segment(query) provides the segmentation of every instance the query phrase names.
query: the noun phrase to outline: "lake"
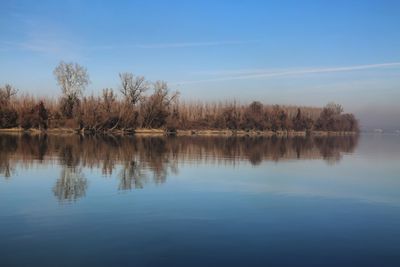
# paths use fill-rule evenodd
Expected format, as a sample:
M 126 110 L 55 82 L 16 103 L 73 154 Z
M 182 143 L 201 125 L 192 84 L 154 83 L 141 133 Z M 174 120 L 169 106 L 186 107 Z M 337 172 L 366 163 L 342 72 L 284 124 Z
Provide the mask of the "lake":
M 400 135 L 371 135 L 303 138 L 217 137 L 111 137 L 0 135 L 0 266 L 331 266 L 400 266 Z

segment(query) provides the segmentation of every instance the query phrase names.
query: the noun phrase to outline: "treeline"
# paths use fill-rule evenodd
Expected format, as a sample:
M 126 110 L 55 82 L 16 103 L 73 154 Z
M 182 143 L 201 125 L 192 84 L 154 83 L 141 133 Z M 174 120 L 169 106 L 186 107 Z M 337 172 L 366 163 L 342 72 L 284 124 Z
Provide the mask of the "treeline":
M 36 99 L 31 96 L 17 96 L 18 90 L 7 84 L 0 88 L 0 128 L 7 128 L 20 127 L 24 129 L 36 128 L 44 130 L 50 128 L 71 128 L 75 130 L 91 132 L 104 132 L 115 131 L 134 132 L 137 128 L 163 129 L 169 132 L 180 130 L 209 129 L 226 130 L 289 131 L 320 131 L 353 132 L 358 131 L 358 123 L 353 114 L 343 113 L 343 109 L 340 105 L 331 103 L 322 108 L 269 105 L 264 105 L 257 101 L 245 105 L 234 102 L 216 103 L 184 103 L 179 100 L 179 92 L 173 92 L 164 81 L 149 82 L 142 76 L 135 76 L 131 73 L 119 73 L 120 83 L 118 92 L 110 88 L 103 89 L 101 96 L 83 96 L 83 92 L 90 82 L 86 68 L 74 63 L 61 62 L 54 70 L 54 74 L 62 92 L 62 96 L 58 99 Z

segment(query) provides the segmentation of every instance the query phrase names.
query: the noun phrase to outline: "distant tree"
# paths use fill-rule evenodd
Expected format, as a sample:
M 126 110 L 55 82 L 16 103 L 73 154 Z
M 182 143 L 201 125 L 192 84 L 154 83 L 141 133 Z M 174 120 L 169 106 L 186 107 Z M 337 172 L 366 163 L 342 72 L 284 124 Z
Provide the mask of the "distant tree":
M 176 104 L 174 106 L 172 109 L 172 111 L 167 118 L 166 123 L 166 130 L 171 133 L 176 133 L 180 126 L 179 121 L 180 113 L 179 115 L 179 110 Z
M 342 114 L 343 110 L 342 106 L 334 103 L 328 103 L 323 109 L 320 115 L 315 124 L 315 129 L 323 131 L 358 131 L 359 126 L 357 121 L 354 116 L 355 115 L 349 114 Z
M 10 104 L 11 98 L 17 94 L 18 92 L 19 91 L 9 84 L 5 84 L 4 87 L 0 87 L 0 106 L 6 106 Z
M 265 115 L 263 104 L 257 101 L 254 101 L 245 109 L 243 118 L 243 122 L 242 127 L 245 129 L 252 129 L 263 130 L 266 128 Z
M 62 60 L 54 70 L 54 74 L 60 87 L 61 87 L 62 92 L 65 96 L 72 97 L 77 97 L 81 96 L 83 92 L 86 87 L 90 82 L 88 73 L 86 68 L 76 63 L 70 62 L 72 63 L 66 63 Z
M 60 100 L 60 111 L 63 117 L 64 116 L 66 118 L 71 119 L 77 111 L 78 107 L 80 104 L 81 100 L 77 98 L 66 97 L 62 97 Z
M 0 128 L 9 128 L 16 127 L 17 125 L 18 115 L 16 110 L 10 107 L 5 106 L 1 106 L 0 109 Z
M 279 113 L 279 118 L 282 130 L 289 130 L 291 127 L 291 123 L 289 119 L 289 117 L 286 111 L 282 109 L 281 109 Z
M 103 127 L 107 129 L 113 129 L 117 128 L 120 121 L 121 108 L 118 102 L 117 101 L 116 96 L 113 90 L 114 89 L 105 88 L 107 89 L 103 89 L 102 99 L 101 118 L 102 116 Z
M 300 108 L 298 108 L 296 116 L 293 118 L 292 123 L 293 130 L 298 131 L 302 131 L 309 130 L 311 129 L 313 124 L 313 120 L 310 118 L 305 117 L 302 113 Z
M 49 113 L 44 104 L 43 101 L 39 101 L 41 102 L 34 108 L 36 109 L 35 111 L 37 114 L 38 120 L 38 124 L 39 128 L 42 128 L 47 129 L 48 123 Z
M 76 63 L 66 63 L 62 60 L 54 70 L 54 74 L 57 81 L 62 91 L 63 95 L 61 102 L 61 110 L 64 116 L 68 118 L 72 118 L 73 114 L 74 107 L 78 104 L 85 88 L 90 82 L 89 76 L 86 68 Z
M 275 105 L 272 110 L 271 117 L 271 127 L 273 131 L 283 130 L 287 130 L 291 128 L 291 123 L 289 119 L 289 117 L 286 111 L 282 109 L 279 105 Z
M 343 110 L 342 106 L 338 104 L 332 103 L 328 103 L 323 109 L 321 113 L 319 120 L 321 120 L 317 122 L 317 125 L 323 125 L 322 130 L 332 131 L 336 131 L 338 127 L 338 124 L 340 116 Z
M 0 87 L 0 128 L 9 128 L 17 126 L 17 122 L 18 116 L 17 112 L 14 107 L 12 107 L 11 103 L 10 105 L 12 97 L 16 95 L 18 91 L 18 90 L 8 84 L 5 84 L 4 87 Z
M 149 89 L 149 84 L 143 76 L 135 76 L 131 73 L 120 73 L 119 75 L 121 82 L 121 88 L 120 90 L 127 102 L 128 102 L 133 105 L 135 105 L 142 99 L 143 95 L 143 93 Z
M 47 129 L 48 123 L 48 111 L 45 107 L 43 101 L 40 101 L 39 104 L 30 107 L 28 106 L 24 108 L 21 112 L 19 119 L 19 123 L 22 128 L 27 129 L 32 128 Z
M 113 90 L 108 88 L 104 88 L 106 89 L 103 89 L 102 96 L 103 107 L 104 111 L 108 113 L 112 112 L 112 107 L 114 106 L 116 99 L 116 97 Z
M 82 101 L 82 104 L 80 109 L 82 114 L 81 119 L 82 125 L 85 130 L 92 131 L 100 130 L 103 122 L 102 121 L 102 115 L 101 102 L 99 98 L 95 98 L 94 96 L 90 96 L 88 97 L 84 97 Z
M 227 128 L 232 130 L 236 130 L 239 129 L 240 115 L 238 108 L 235 104 L 229 106 L 224 108 L 222 112 L 221 117 L 217 126 L 220 126 L 220 128 Z
M 139 123 L 139 104 L 145 99 L 144 92 L 149 89 L 149 82 L 142 76 L 135 76 L 131 73 L 126 72 L 119 74 L 121 84 L 120 87 L 120 92 L 122 93 L 124 100 L 122 106 L 121 105 L 117 117 L 113 116 L 110 121 L 113 125 L 112 128 L 118 127 L 124 129 L 133 129 L 138 127 Z
M 143 118 L 143 126 L 149 128 L 159 128 L 165 126 L 167 121 L 168 116 L 171 114 L 171 108 L 173 104 L 177 101 L 179 96 L 179 92 L 171 93 L 171 92 L 166 82 L 162 81 L 158 81 L 153 84 L 154 91 L 153 94 L 146 98 L 141 107 L 141 111 Z
M 335 102 L 331 102 L 327 104 L 324 108 L 325 109 L 331 113 L 331 114 L 336 115 L 340 115 L 343 111 L 343 107 L 339 104 L 333 103 Z
M 339 126 L 341 131 L 346 131 L 357 132 L 359 131 L 359 127 L 358 122 L 354 115 L 353 114 L 349 114 L 345 113 L 347 114 L 342 114 L 340 118 L 340 126 Z

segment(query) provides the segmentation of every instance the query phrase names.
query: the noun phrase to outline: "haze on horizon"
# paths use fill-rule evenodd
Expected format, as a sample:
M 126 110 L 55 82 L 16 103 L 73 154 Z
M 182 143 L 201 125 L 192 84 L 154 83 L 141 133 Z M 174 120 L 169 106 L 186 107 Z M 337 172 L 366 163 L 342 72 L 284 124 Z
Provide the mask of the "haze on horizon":
M 10 83 L 23 92 L 41 96 L 47 95 L 59 96 L 60 92 L 53 75 L 53 69 L 61 60 L 78 62 L 88 68 L 92 82 L 85 94 L 98 93 L 105 87 L 118 88 L 118 73 L 126 71 L 145 76 L 150 80 L 162 79 L 169 82 L 172 88 L 180 91 L 182 99 L 220 101 L 235 99 L 245 103 L 256 100 L 272 104 L 288 104 L 321 106 L 332 101 L 342 104 L 346 111 L 355 113 L 364 129 L 382 128 L 389 130 L 400 129 L 400 18 L 400 1 L 360 1 L 189 1 L 62 1 L 1 1 L 0 6 L 0 85 Z

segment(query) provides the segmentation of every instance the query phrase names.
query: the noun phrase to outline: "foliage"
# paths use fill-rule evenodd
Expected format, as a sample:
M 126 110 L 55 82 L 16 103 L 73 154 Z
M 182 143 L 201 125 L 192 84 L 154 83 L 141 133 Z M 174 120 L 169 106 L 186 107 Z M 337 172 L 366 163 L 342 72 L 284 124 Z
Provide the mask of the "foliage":
M 18 90 L 6 83 L 4 87 L 0 87 L 0 127 L 3 128 L 9 128 L 16 127 L 17 125 L 18 114 L 14 107 L 12 107 L 11 102 L 12 98 L 17 94 Z
M 19 124 L 22 128 L 27 129 L 32 128 L 47 129 L 48 123 L 48 112 L 44 105 L 45 104 L 41 101 L 40 103 L 32 107 L 28 107 L 24 109 L 23 110 L 20 114 L 19 119 Z
M 56 68 L 55 68 L 53 73 L 55 76 L 58 83 L 61 88 L 63 94 L 68 97 L 75 99 L 82 95 L 83 91 L 90 82 L 88 74 L 86 68 L 76 63 L 71 62 L 67 63 L 62 60 Z
M 79 103 L 84 90 L 90 82 L 89 76 L 86 68 L 76 63 L 67 63 L 62 60 L 56 68 L 55 68 L 53 73 L 62 91 L 63 95 L 61 102 L 61 112 L 66 118 L 70 119 L 74 116 L 73 112 L 76 107 Z
M 342 114 L 343 109 L 339 104 L 330 103 L 324 107 L 319 117 L 316 122 L 315 127 L 317 130 L 326 131 L 358 131 L 358 123 L 356 119 L 353 114 Z
M 185 103 L 179 101 L 179 92 L 173 92 L 165 81 L 148 82 L 143 76 L 134 76 L 131 72 L 119 73 L 120 82 L 120 97 L 110 88 L 103 89 L 102 94 L 98 96 L 91 95 L 83 97 L 83 91 L 89 83 L 89 76 L 86 69 L 76 63 L 69 63 L 61 62 L 54 70 L 54 74 L 63 94 L 58 101 L 49 99 L 37 100 L 29 96 L 15 97 L 18 91 L 8 84 L 0 88 L 0 128 L 7 128 L 19 126 L 26 129 L 31 128 L 64 127 L 93 132 L 102 132 L 114 130 L 127 131 L 133 131 L 138 128 L 157 128 L 164 129 L 169 132 L 175 132 L 179 129 L 184 130 L 209 129 L 259 131 L 358 131 L 358 123 L 353 114 L 343 113 L 343 106 L 333 103 L 327 104 L 324 108 L 270 105 L 255 101 L 248 105 L 240 104 L 235 101 L 222 103 Z M 149 95 L 149 88 L 153 88 Z

